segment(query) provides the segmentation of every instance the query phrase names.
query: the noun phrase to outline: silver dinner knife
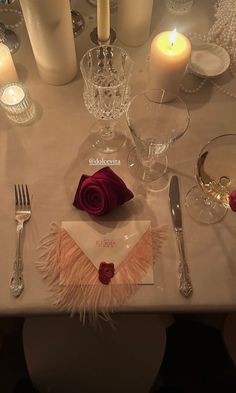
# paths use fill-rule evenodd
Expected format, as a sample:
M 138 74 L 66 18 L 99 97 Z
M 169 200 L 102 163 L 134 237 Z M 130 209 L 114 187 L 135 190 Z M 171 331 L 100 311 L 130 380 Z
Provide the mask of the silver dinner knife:
M 188 297 L 192 295 L 193 289 L 189 273 L 188 265 L 186 261 L 184 247 L 184 242 L 182 222 L 182 218 L 180 200 L 180 195 L 178 177 L 173 175 L 170 182 L 169 193 L 169 198 L 171 215 L 174 228 L 176 236 L 179 254 L 179 291 L 183 296 Z

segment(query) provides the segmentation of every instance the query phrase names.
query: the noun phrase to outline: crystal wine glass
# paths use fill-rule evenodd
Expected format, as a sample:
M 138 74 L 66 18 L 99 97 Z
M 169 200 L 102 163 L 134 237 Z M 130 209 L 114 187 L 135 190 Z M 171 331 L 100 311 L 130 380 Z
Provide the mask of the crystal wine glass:
M 88 110 L 95 118 L 101 120 L 96 122 L 92 128 L 90 136 L 92 145 L 100 151 L 104 153 L 111 153 L 117 151 L 124 143 L 126 139 L 123 131 L 123 127 L 117 121 L 126 110 L 130 99 L 130 91 L 129 82 L 133 66 L 133 62 L 127 53 L 121 48 L 107 45 L 93 48 L 86 52 L 81 61 L 80 66 L 84 81 L 84 91 L 83 95 L 85 104 Z
M 196 179 L 198 183 L 198 186 L 194 186 L 188 193 L 186 197 L 186 206 L 189 213 L 192 218 L 197 221 L 206 224 L 212 224 L 221 221 L 225 215 L 229 206 L 229 196 L 232 191 L 236 190 L 236 134 L 226 134 L 214 138 L 205 145 L 201 150 L 197 159 L 196 172 Z
M 128 107 L 127 114 L 127 122 L 133 138 L 135 146 L 131 151 L 128 157 L 128 167 L 133 176 L 140 180 L 148 182 L 156 180 L 166 173 L 167 167 L 167 159 L 166 152 L 171 144 L 184 135 L 188 127 L 189 121 L 189 113 L 185 103 L 180 97 L 174 95 L 166 90 L 157 89 L 155 90 L 148 90 L 137 95 L 132 99 Z

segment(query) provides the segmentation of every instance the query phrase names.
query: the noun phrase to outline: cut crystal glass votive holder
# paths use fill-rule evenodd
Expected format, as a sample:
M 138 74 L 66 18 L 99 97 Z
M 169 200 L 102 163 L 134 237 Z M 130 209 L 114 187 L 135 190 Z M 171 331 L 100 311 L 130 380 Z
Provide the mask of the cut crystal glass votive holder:
M 3 86 L 0 90 L 0 104 L 4 111 L 7 117 L 15 123 L 20 124 L 28 124 L 32 122 L 36 116 L 36 112 L 35 105 L 30 96 L 28 91 L 22 84 L 18 82 L 10 83 Z

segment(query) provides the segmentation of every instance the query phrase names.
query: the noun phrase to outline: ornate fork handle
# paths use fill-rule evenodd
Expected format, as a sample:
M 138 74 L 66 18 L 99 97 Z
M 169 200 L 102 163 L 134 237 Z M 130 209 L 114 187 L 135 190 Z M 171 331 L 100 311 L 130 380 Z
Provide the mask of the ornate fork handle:
M 190 278 L 188 265 L 186 261 L 184 249 L 184 245 L 183 234 L 181 230 L 177 230 L 176 233 L 177 242 L 179 253 L 180 258 L 179 267 L 179 290 L 182 295 L 186 297 L 187 297 L 191 296 L 193 292 L 193 288 L 192 283 Z
M 23 222 L 18 222 L 17 227 L 16 249 L 16 255 L 13 267 L 13 273 L 10 282 L 10 288 L 11 292 L 14 297 L 18 297 L 22 292 L 24 288 L 23 273 L 23 269 L 22 248 L 22 244 L 21 246 L 22 240 L 23 226 Z

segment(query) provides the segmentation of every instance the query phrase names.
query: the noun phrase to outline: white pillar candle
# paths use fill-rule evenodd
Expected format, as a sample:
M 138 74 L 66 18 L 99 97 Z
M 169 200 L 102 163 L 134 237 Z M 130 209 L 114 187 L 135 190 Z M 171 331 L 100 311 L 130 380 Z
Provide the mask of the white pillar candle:
M 32 48 L 40 75 L 43 80 L 50 84 L 57 85 L 62 85 L 67 83 L 73 79 L 77 72 L 77 64 L 74 39 L 72 28 L 72 24 L 69 0 L 20 0 L 21 5 Z
M 118 0 L 117 34 L 120 41 L 126 45 L 135 47 L 144 44 L 147 40 L 149 36 L 150 32 L 151 19 L 152 17 L 153 0 Z
M 154 89 L 165 89 L 177 95 L 178 90 L 186 69 L 191 53 L 191 44 L 187 37 L 175 31 L 168 31 L 158 34 L 152 41 L 150 54 L 149 75 L 149 88 Z
M 1 43 L 0 44 L 0 84 L 2 84 L 18 80 L 18 76 L 15 67 L 9 48 L 5 45 Z
M 98 41 L 101 42 L 105 42 L 109 40 L 110 36 L 110 0 L 98 0 L 97 3 L 97 29 Z

